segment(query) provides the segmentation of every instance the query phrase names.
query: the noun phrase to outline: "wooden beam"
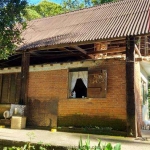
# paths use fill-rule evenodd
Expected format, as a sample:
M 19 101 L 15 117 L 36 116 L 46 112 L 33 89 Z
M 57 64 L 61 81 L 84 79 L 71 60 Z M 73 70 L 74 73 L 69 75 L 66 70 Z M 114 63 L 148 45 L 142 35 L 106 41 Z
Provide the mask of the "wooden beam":
M 138 38 L 139 41 L 138 48 L 140 52 L 141 44 L 141 37 Z
M 106 50 L 108 49 L 108 44 L 110 44 L 110 42 L 96 42 L 98 43 L 94 43 L 94 47 L 95 51 Z
M 22 56 L 22 60 L 21 73 L 21 80 L 20 95 L 20 102 L 18 103 L 25 104 L 27 103 L 27 98 L 28 84 L 29 69 L 30 54 L 31 53 L 23 52 Z
M 68 48 L 63 47 L 61 48 L 57 48 L 62 51 L 66 51 L 71 53 L 74 54 L 74 52 L 71 52 L 73 51 L 66 49 Z
M 36 56 L 41 57 L 43 55 L 38 54 L 34 51 L 30 51 L 30 54 L 32 54 Z
M 143 61 L 143 58 L 141 57 L 139 58 L 135 58 L 135 61 Z
M 8 77 L 8 91 L 7 95 L 8 93 L 7 98 L 9 103 L 11 103 L 10 99 L 10 95 L 11 83 L 11 74 L 9 74 Z
M 150 62 L 150 57 L 143 57 L 145 56 L 141 57 L 135 58 L 136 61 L 145 61 Z
M 83 49 L 78 46 L 70 46 L 73 47 L 75 49 L 76 49 L 83 53 L 83 54 L 88 56 L 88 58 L 90 58 L 94 59 L 96 58 L 92 55 L 91 54 L 87 54 L 87 52 Z
M 135 38 L 131 36 L 132 37 L 127 37 L 126 42 L 126 98 L 127 108 L 126 106 L 127 112 L 127 136 L 130 136 L 137 137 L 136 126 L 136 122 L 135 105 L 136 105 L 135 102 L 135 89 L 134 85 L 135 83 L 134 76 L 135 76 L 134 72 L 135 68 L 134 69 L 135 63 L 135 50 L 134 52 L 135 44 Z
M 88 54 L 96 54 L 103 53 L 101 54 L 106 53 L 111 53 L 124 52 L 126 51 L 126 48 L 125 47 L 122 47 L 113 49 L 106 50 L 102 50 L 98 51 L 88 52 Z
M 125 40 L 119 40 L 115 41 L 112 41 L 107 44 L 111 44 L 109 45 L 117 44 L 125 44 Z
M 29 49 L 25 49 L 30 51 L 41 50 L 48 50 L 53 49 L 66 47 L 70 47 L 76 45 L 82 45 L 93 44 L 97 42 L 108 42 L 120 40 L 125 40 L 125 36 L 124 38 L 114 38 L 113 40 L 111 39 L 107 39 L 101 40 L 103 39 L 97 40 L 87 41 L 81 42 L 71 43 L 59 44 L 46 46 L 42 46 L 34 48 Z M 18 48 L 17 52 L 21 51 L 23 50 L 19 50 Z
M 73 47 L 75 49 L 76 49 L 86 55 L 87 55 L 87 52 L 83 49 L 78 46 L 70 46 Z
M 145 36 L 145 44 L 146 56 L 148 55 L 148 38 L 149 37 Z
M 51 58 L 49 59 L 53 58 L 51 59 L 56 58 L 67 57 L 74 56 L 79 57 L 79 56 L 83 58 L 85 58 L 85 55 L 78 52 L 79 53 L 74 53 L 60 54 L 42 54 L 42 56 L 41 57 L 45 59 L 49 58 L 47 59 Z
M 88 52 L 86 54 L 87 55 L 91 57 L 92 59 L 96 58 L 92 55 L 97 54 L 103 53 L 101 54 L 106 53 L 112 53 L 125 52 L 126 51 L 125 47 L 121 47 L 119 48 L 112 49 L 106 50 L 102 50 L 98 51 Z M 78 56 L 83 58 L 84 57 L 85 53 L 83 53 L 81 54 L 83 55 L 72 52 L 69 50 L 65 48 L 58 48 L 63 51 L 64 49 L 64 51 L 68 51 L 71 53 L 69 54 L 60 54 L 56 56 L 45 54 L 47 55 L 42 55 L 42 57 L 47 58 L 45 57 L 54 58 L 61 58 L 69 56 Z
M 60 44 L 45 46 L 40 46 L 40 47 L 25 49 L 30 51 L 41 50 L 47 50 L 59 48 L 67 47 L 71 47 L 73 45 L 82 45 L 93 44 L 97 42 L 111 42 L 116 41 L 125 40 L 125 37 L 121 37 L 123 38 L 113 38 L 113 41 L 112 38 L 108 39 L 102 39 L 87 41 L 82 42 L 70 43 Z M 18 48 L 16 52 L 21 52 L 24 50 L 20 50 Z M 144 34 L 143 37 L 145 35 L 150 36 L 150 34 Z M 138 37 L 142 37 L 140 36 L 135 36 Z
M 3 74 L 0 74 L 0 104 L 2 101 L 2 90 L 3 88 L 2 89 L 3 83 L 3 77 L 2 79 Z
M 135 45 L 135 51 L 141 58 L 141 54 L 136 44 Z
M 59 48 L 60 50 L 69 52 L 74 55 L 75 55 L 77 54 L 68 49 L 63 47 L 64 48 Z M 76 55 L 82 58 L 84 58 L 84 56 L 80 55 Z

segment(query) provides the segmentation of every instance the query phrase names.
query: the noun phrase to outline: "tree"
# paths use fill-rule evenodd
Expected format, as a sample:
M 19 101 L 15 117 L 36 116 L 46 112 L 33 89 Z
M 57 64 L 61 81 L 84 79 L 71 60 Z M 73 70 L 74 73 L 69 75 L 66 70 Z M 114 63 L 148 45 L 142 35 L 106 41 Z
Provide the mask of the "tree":
M 117 1 L 118 0 L 91 0 L 91 2 L 93 6 L 98 5 L 105 3 Z
M 53 3 L 48 1 L 49 0 L 45 0 L 41 1 L 36 7 L 35 5 L 35 10 L 43 17 L 54 16 L 54 15 L 63 13 L 63 11 L 62 7 L 58 4 Z
M 15 52 L 15 50 L 17 46 L 21 41 L 20 35 L 22 30 L 25 28 L 26 24 L 23 18 L 23 16 L 25 13 L 25 9 L 27 2 L 24 0 L 0 0 L 0 59 L 6 59 Z
M 85 3 L 83 3 L 79 0 L 63 0 L 62 5 L 63 8 L 65 12 L 67 12 L 77 10 L 85 7 L 84 4 Z
M 116 1 L 114 0 L 63 0 L 61 4 L 61 5 L 51 2 L 48 0 L 42 0 L 39 4 L 35 5 L 31 5 L 27 6 L 26 10 L 27 10 L 26 16 L 24 17 L 28 20 L 32 20 L 34 19 L 41 18 L 51 16 L 58 15 L 56 14 L 61 14 L 65 12 L 68 12 L 81 9 L 84 8 L 89 7 L 100 4 L 107 2 Z
M 33 7 L 35 6 L 31 7 L 33 6 L 30 6 L 26 8 L 27 13 L 26 13 L 25 17 L 27 20 L 31 20 L 41 18 L 41 16 Z
M 65 12 L 67 12 L 77 10 L 84 8 L 93 6 L 109 2 L 118 1 L 116 0 L 63 0 L 62 2 L 62 6 Z
M 26 8 L 27 12 L 25 17 L 27 20 L 31 20 L 44 17 L 52 16 L 63 13 L 64 12 L 62 7 L 59 4 L 53 3 L 47 0 L 44 0 L 39 3 L 40 4 L 35 5 L 31 5 Z

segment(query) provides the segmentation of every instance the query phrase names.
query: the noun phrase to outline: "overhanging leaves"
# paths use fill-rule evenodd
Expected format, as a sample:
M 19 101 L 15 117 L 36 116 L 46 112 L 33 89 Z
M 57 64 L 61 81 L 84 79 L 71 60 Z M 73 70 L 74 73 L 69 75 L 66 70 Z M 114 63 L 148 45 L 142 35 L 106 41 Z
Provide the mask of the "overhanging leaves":
M 7 59 L 8 57 L 14 53 L 16 47 L 21 41 L 20 35 L 23 29 L 25 29 L 26 25 L 25 21 L 23 18 L 26 12 L 25 13 L 25 8 L 27 4 L 26 0 L 0 0 L 0 59 Z

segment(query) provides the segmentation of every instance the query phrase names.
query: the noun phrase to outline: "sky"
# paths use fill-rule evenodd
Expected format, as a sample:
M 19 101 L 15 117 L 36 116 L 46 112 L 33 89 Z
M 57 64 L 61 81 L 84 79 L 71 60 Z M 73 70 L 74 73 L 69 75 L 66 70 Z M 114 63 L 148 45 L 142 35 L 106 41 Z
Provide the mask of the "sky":
M 42 0 L 27 0 L 29 4 L 37 4 Z M 62 0 L 51 0 L 49 1 L 54 2 L 60 4 Z

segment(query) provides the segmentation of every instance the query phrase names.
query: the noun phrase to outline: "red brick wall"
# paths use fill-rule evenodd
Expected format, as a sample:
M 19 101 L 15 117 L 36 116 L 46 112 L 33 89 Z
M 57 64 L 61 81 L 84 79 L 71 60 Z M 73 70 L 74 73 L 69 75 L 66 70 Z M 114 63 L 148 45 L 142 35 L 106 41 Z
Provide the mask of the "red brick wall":
M 93 118 L 92 124 L 99 125 L 110 126 L 108 119 L 111 120 L 117 127 L 118 119 L 123 125 L 125 129 L 126 123 L 126 93 L 125 62 L 124 60 L 118 60 L 112 59 L 110 60 L 106 60 L 99 62 L 95 63 L 96 67 L 103 69 L 107 69 L 108 78 L 107 85 L 107 98 L 98 98 L 76 99 L 67 99 L 68 87 L 68 70 L 58 70 L 54 71 L 36 72 L 31 72 L 29 76 L 29 88 L 28 92 L 29 102 L 33 101 L 32 102 L 33 106 L 36 110 L 30 113 L 34 114 L 29 120 L 29 125 L 43 125 L 47 126 L 49 125 L 48 121 L 42 124 L 48 115 L 49 108 L 45 109 L 44 107 L 39 109 L 34 107 L 38 107 L 34 101 L 40 103 L 53 101 L 58 102 L 57 113 L 58 114 L 54 113 L 58 116 L 58 126 L 62 125 L 67 126 L 72 125 L 77 126 L 81 123 L 79 122 L 70 121 L 70 119 L 77 115 L 77 118 L 84 118 L 84 126 L 91 124 L 90 120 Z M 43 109 L 43 112 L 38 114 L 34 112 L 40 112 L 40 109 Z M 44 119 L 38 119 L 42 113 Z
M 78 123 L 74 120 L 70 121 L 68 120 L 72 117 L 77 117 L 76 120 L 80 120 L 80 118 L 84 120 L 86 123 L 85 117 L 91 121 L 92 122 L 88 121 L 86 126 L 93 125 L 94 122 L 96 126 L 97 125 L 101 125 L 101 124 L 98 120 L 104 121 L 105 118 L 112 120 L 118 119 L 119 120 L 123 120 L 125 124 L 126 118 L 126 92 L 125 67 L 125 61 L 115 60 L 106 60 L 96 66 L 99 67 L 103 69 L 107 69 L 108 77 L 107 97 L 105 98 L 97 98 L 79 99 L 75 100 L 69 99 L 71 100 L 65 99 L 60 99 L 59 102 L 59 107 L 58 112 L 60 120 L 60 124 L 64 125 L 66 124 L 67 126 L 67 121 L 70 125 L 74 124 L 78 126 Z M 111 124 L 105 124 L 103 123 L 104 126 L 108 126 Z M 69 117 L 65 120 L 66 116 L 68 116 Z M 84 126 L 86 124 L 82 123 L 83 127 Z M 97 120 L 97 124 L 96 122 L 95 120 Z M 105 121 L 108 122 L 108 121 L 109 120 Z M 94 118 L 93 120 L 91 119 Z
M 67 82 L 68 78 L 68 74 L 67 70 L 61 70 L 57 71 L 33 72 L 29 73 L 29 78 L 28 97 L 28 109 L 27 113 L 28 118 L 27 123 L 28 126 L 45 126 L 43 127 L 57 126 L 58 105 L 58 100 L 63 99 L 67 97 L 67 87 L 68 83 Z
M 31 98 L 44 98 L 44 99 L 48 98 L 56 97 L 60 99 L 63 99 L 67 97 L 68 75 L 68 74 L 67 70 L 61 70 L 57 71 L 53 70 L 55 71 L 36 72 L 31 72 L 29 75 L 29 87 L 28 96 Z

